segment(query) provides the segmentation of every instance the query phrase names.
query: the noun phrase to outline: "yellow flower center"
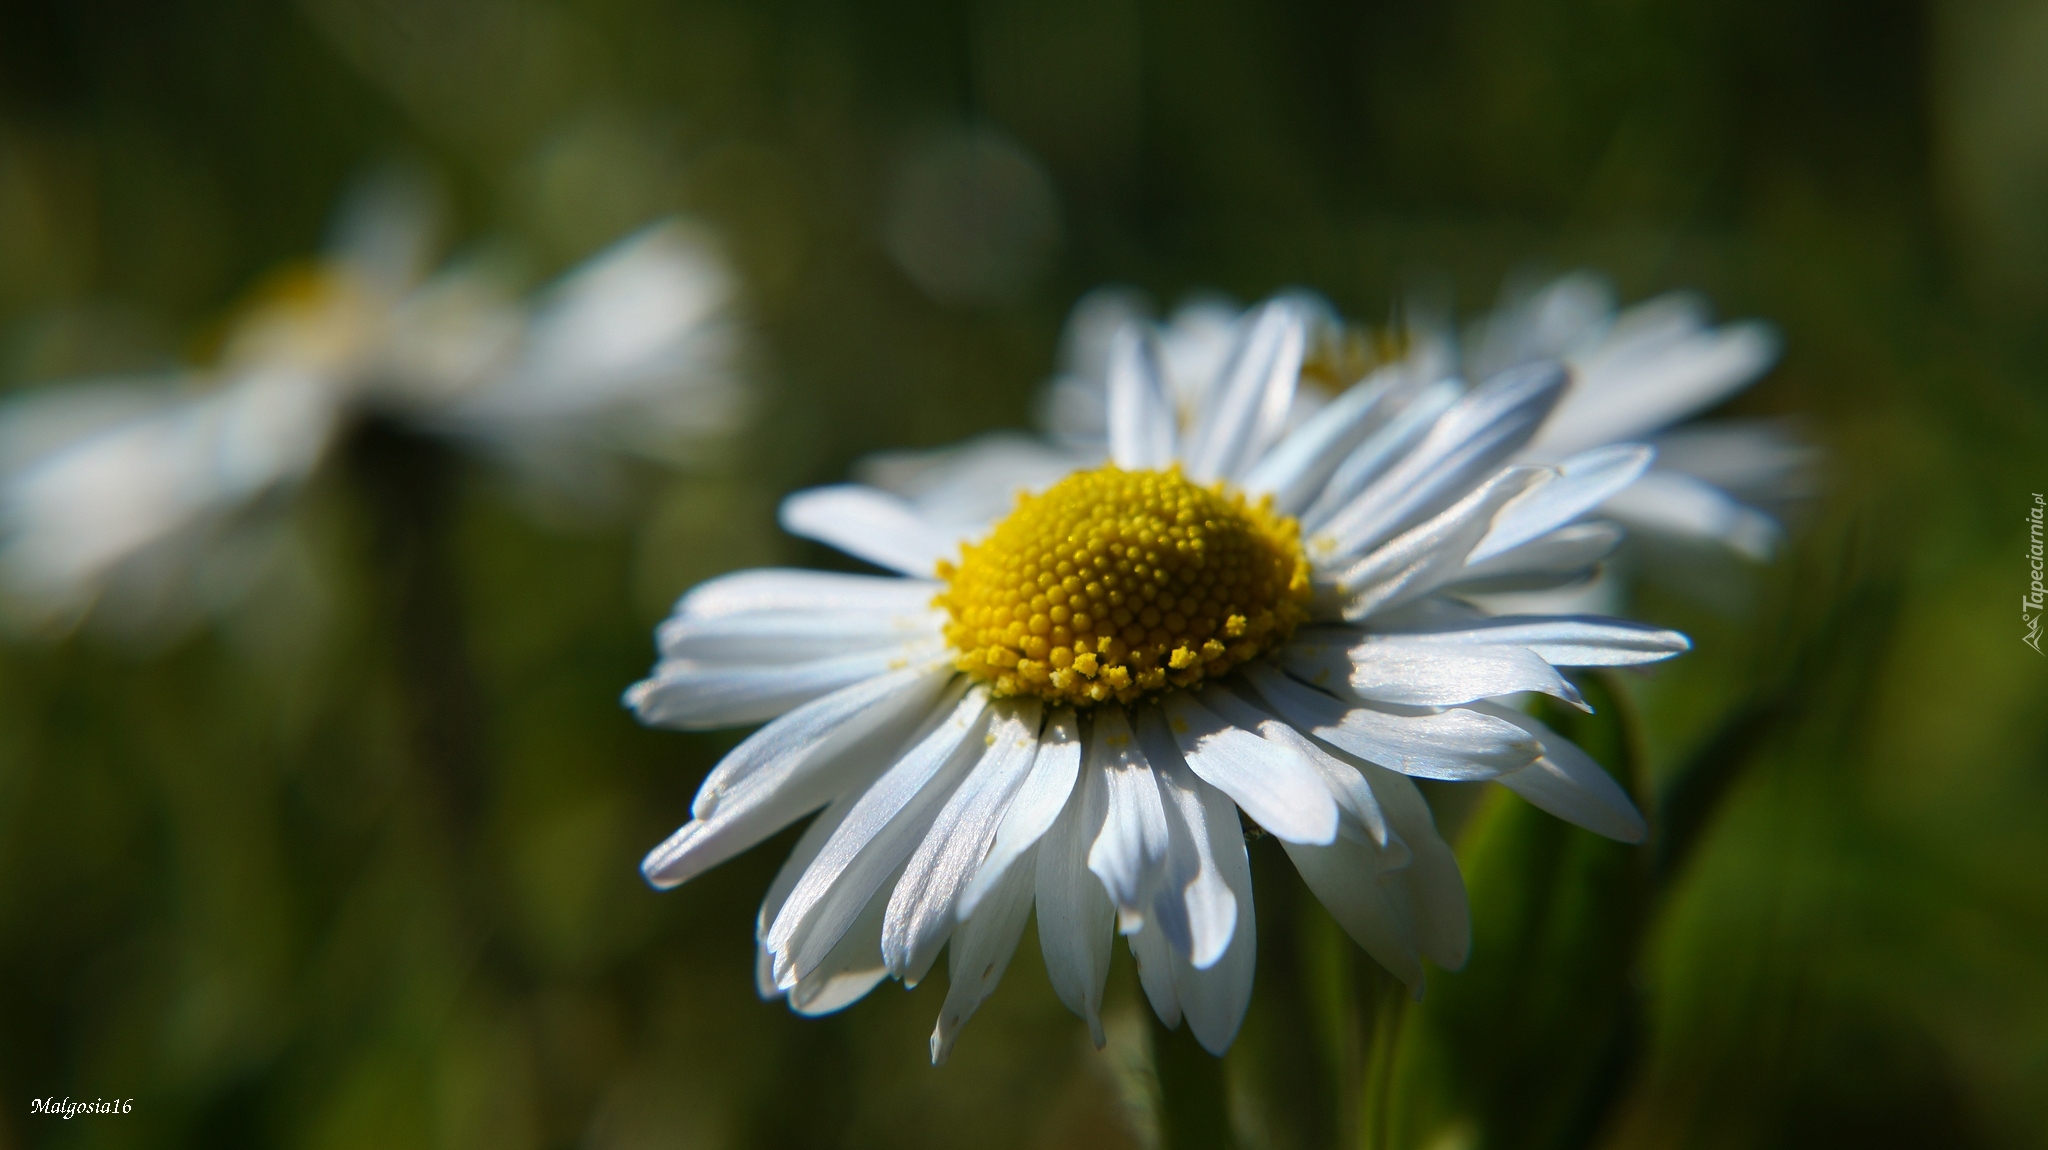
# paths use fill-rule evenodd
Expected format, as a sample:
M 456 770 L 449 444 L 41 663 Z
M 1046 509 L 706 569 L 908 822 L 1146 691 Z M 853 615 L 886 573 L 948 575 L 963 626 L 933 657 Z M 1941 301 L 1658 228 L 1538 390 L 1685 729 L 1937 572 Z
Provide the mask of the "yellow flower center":
M 1285 640 L 1307 615 L 1311 578 L 1295 521 L 1222 486 L 1201 487 L 1174 471 L 1129 471 L 1107 466 L 1069 476 L 1040 495 L 1021 495 L 1016 508 L 985 540 L 964 546 L 960 564 L 942 563 L 938 572 L 948 585 L 935 601 L 952 615 L 946 630 L 960 669 L 992 684 L 995 695 L 1029 695 L 1082 706 L 1112 700 L 1129 703 L 1145 695 L 1217 676 Z

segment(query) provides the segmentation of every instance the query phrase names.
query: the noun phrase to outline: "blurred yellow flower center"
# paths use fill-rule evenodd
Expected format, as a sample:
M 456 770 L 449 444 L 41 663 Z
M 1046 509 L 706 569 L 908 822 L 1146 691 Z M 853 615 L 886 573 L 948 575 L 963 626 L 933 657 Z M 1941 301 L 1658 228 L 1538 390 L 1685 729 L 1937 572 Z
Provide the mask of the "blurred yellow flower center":
M 217 338 L 218 358 L 228 365 L 289 363 L 317 370 L 342 370 L 372 342 L 371 328 L 376 316 L 364 284 L 343 269 L 329 264 L 307 263 L 290 266 L 267 278 L 233 314 Z
M 1174 471 L 1132 471 L 1106 466 L 1069 476 L 1040 495 L 1021 495 L 1015 510 L 983 541 L 965 546 L 960 563 L 939 565 L 947 587 L 935 601 L 952 615 L 946 630 L 960 669 L 992 684 L 996 695 L 1029 695 L 1082 706 L 1112 700 L 1129 703 L 1144 695 L 1214 677 L 1285 640 L 1307 613 L 1311 581 L 1296 522 L 1221 486 L 1201 487 Z

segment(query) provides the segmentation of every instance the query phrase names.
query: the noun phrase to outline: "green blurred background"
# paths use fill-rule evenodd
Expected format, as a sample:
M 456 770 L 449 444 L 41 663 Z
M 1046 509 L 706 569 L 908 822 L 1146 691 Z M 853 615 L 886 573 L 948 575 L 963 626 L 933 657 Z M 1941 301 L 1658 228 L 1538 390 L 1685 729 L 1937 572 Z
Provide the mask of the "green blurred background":
M 445 634 L 476 679 L 474 706 L 450 717 L 410 686 L 374 489 L 359 467 L 329 466 L 294 508 L 291 570 L 216 626 L 146 648 L 93 636 L 0 649 L 0 1147 L 1137 1147 L 2048 1146 L 2048 664 L 2019 642 L 2026 505 L 2048 485 L 2048 5 L 2035 0 L 1794 4 L 1746 0 L 1477 0 L 1465 3 L 707 0 L 19 0 L 0 9 L 0 381 L 9 387 L 173 362 L 270 268 L 315 251 L 336 198 L 366 166 L 400 156 L 436 168 L 453 188 L 459 240 L 510 239 L 544 272 L 667 210 L 717 226 L 741 272 L 763 398 L 757 426 L 687 473 L 650 473 L 611 516 L 540 526 L 490 470 L 465 463 L 446 533 L 412 543 L 446 566 Z M 791 835 L 666 895 L 639 882 L 638 857 L 683 819 L 697 780 L 736 737 L 640 730 L 615 699 L 651 663 L 650 627 L 689 583 L 740 565 L 846 563 L 775 529 L 775 501 L 877 449 L 938 444 L 1025 421 L 1072 301 L 1101 282 L 1257 296 L 1305 284 L 1367 321 L 1418 286 L 1479 310 L 1513 270 L 1600 268 L 1632 299 L 1682 285 L 1782 328 L 1786 358 L 1733 412 L 1799 412 L 1831 454 L 1828 489 L 1737 616 L 1645 591 L 1640 613 L 1690 630 L 1699 650 L 1653 676 L 1592 682 L 1609 704 L 1576 733 L 1658 810 L 1648 848 L 1597 841 L 1500 793 L 1444 797 L 1474 896 L 1475 956 L 1406 1012 L 1302 889 L 1271 842 L 1257 843 L 1261 971 L 1244 1037 L 1219 1067 L 1148 1023 L 1120 953 L 1103 1054 L 1049 993 L 1033 939 L 942 1070 L 925 1053 L 944 987 L 883 988 L 840 1016 L 804 1021 L 752 992 L 752 915 Z M 465 724 L 490 783 L 475 825 L 450 825 L 413 736 L 421 722 Z M 128 1116 L 31 1116 L 31 1097 L 133 1097 Z M 995 181 L 985 196 L 959 195 L 961 164 Z

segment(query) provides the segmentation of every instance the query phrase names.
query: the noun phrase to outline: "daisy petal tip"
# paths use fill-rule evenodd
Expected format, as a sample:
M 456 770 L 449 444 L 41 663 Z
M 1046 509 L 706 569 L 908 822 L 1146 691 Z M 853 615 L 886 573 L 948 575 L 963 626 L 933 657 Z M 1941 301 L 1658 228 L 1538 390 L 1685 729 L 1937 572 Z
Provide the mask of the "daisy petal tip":
M 636 682 L 627 688 L 620 696 L 620 703 L 626 709 L 634 712 L 636 717 L 645 723 L 646 719 L 642 712 L 647 696 L 655 685 L 655 681 L 651 679 Z
M 1340 832 L 1340 820 L 1333 809 L 1326 832 L 1319 828 L 1314 835 L 1301 840 L 1305 845 L 1318 846 L 1329 846 L 1335 842 Z
M 1213 915 L 1211 928 L 1189 940 L 1188 957 L 1189 964 L 1197 971 L 1205 971 L 1213 967 L 1223 959 L 1230 949 L 1236 927 L 1237 909 L 1233 900 L 1227 914 Z
M 643 867 L 643 878 L 651 888 L 657 891 L 664 891 L 672 889 L 680 884 L 682 880 L 670 879 Z
M 1651 631 L 1646 637 L 1648 644 L 1639 662 L 1644 663 L 1660 662 L 1693 651 L 1695 644 L 1687 634 L 1674 630 Z
M 644 859 L 641 868 L 643 878 L 651 888 L 660 891 L 672 889 L 686 880 L 681 877 L 675 877 L 674 872 L 679 869 L 676 860 L 662 857 L 661 852 L 657 852 Z
M 1284 841 L 1310 846 L 1323 847 L 1333 844 L 1340 835 L 1342 821 L 1339 807 L 1334 797 L 1328 804 L 1317 803 L 1314 808 L 1300 813 L 1282 834 L 1281 828 L 1263 824 L 1265 830 Z
M 1625 833 L 1614 836 L 1616 841 L 1629 845 L 1642 845 L 1647 841 L 1649 829 L 1645 820 L 1639 812 L 1631 810 L 1625 821 Z
M 696 873 L 690 868 L 691 848 L 696 839 L 701 822 L 694 820 L 682 827 L 644 857 L 640 867 L 644 880 L 656 890 L 667 890 L 679 885 Z
M 786 996 L 801 980 L 790 955 L 785 952 L 776 952 L 773 956 L 773 980 L 778 992 Z

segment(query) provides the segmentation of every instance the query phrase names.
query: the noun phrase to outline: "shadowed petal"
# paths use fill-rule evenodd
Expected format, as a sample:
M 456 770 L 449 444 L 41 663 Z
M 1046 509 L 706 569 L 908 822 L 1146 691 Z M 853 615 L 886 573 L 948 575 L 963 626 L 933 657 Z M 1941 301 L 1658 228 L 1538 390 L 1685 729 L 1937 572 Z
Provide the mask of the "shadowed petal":
M 1101 831 L 1108 809 L 1107 773 L 1093 762 L 1083 770 L 1072 797 L 1039 844 L 1036 866 L 1037 909 L 1040 941 L 1049 979 L 1063 1004 L 1087 1021 L 1093 1041 L 1099 1050 L 1105 1042 L 1099 1013 L 1115 929 L 1115 909 L 1096 874 L 1088 868 L 1089 850 Z
M 1289 746 L 1268 740 L 1253 730 L 1241 729 L 1185 693 L 1176 692 L 1160 702 L 1187 765 L 1203 780 L 1222 790 L 1266 830 L 1287 841 L 1328 843 L 1337 832 L 1337 806 L 1315 767 Z
M 1034 846 L 1018 860 L 1019 865 L 1009 868 L 972 915 L 961 923 L 952 936 L 949 964 L 950 986 L 931 1040 L 931 1054 L 934 1066 L 945 1062 L 961 1029 L 983 1000 L 993 993 L 1015 951 L 1031 915 L 1035 885 Z

